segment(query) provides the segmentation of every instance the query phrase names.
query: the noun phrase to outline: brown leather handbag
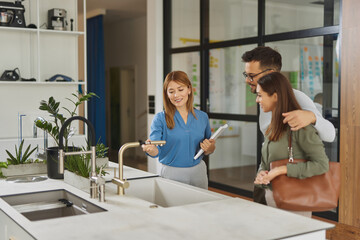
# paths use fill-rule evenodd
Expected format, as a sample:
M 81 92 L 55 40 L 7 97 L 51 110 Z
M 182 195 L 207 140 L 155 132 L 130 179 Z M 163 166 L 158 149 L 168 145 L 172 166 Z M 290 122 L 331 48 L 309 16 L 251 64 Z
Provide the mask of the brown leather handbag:
M 280 175 L 271 181 L 274 199 L 278 208 L 293 211 L 327 211 L 337 207 L 340 190 L 340 162 L 329 162 L 329 171 L 323 174 L 303 179 L 288 177 L 285 175 Z M 300 159 L 293 159 L 291 140 L 291 132 L 290 130 L 289 139 L 289 159 L 285 159 L 274 161 L 270 163 L 270 169 L 289 164 L 295 164 L 301 162 L 305 162 L 308 160 Z

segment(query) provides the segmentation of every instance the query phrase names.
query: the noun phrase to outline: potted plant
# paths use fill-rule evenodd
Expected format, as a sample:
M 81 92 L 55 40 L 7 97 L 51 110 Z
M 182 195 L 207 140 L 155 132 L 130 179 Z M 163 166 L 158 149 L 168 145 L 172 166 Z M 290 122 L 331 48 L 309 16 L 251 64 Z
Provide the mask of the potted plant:
M 23 153 L 24 140 L 23 139 L 18 149 L 15 144 L 15 154 L 11 154 L 7 149 L 6 152 L 8 155 L 7 162 L 3 162 L 0 166 L 2 174 L 5 177 L 18 175 L 22 175 L 37 174 L 46 173 L 46 166 L 43 162 L 38 159 L 34 159 L 30 158 L 31 154 L 38 148 L 36 147 L 32 149 L 30 144 Z
M 47 165 L 48 175 L 50 178 L 61 179 L 63 178 L 63 174 L 58 174 L 58 154 L 59 136 L 59 132 L 62 126 L 67 119 L 62 112 L 60 114 L 60 102 L 57 102 L 52 96 L 47 100 L 49 101 L 41 100 L 39 109 L 46 112 L 50 114 L 53 119 L 51 121 L 43 120 L 36 120 L 36 126 L 45 131 L 55 140 L 56 146 L 54 147 L 49 147 L 46 149 L 47 157 Z M 83 103 L 90 100 L 94 96 L 98 97 L 95 93 L 89 92 L 91 93 L 82 94 L 78 91 L 77 94 L 73 93 L 72 95 L 75 99 L 65 98 L 74 104 L 74 108 L 71 110 L 67 109 L 69 108 L 61 107 L 66 111 L 70 117 L 76 116 L 77 114 L 78 107 Z M 68 140 L 73 133 L 71 126 L 70 124 L 66 129 L 64 135 L 65 140 L 64 143 L 65 151 L 82 150 L 72 146 L 68 146 Z
M 110 147 L 106 147 L 103 143 L 100 142 L 100 137 L 96 145 L 96 165 L 102 167 L 106 167 L 108 166 L 108 162 L 109 160 L 107 156 L 109 148 Z M 88 140 L 87 143 L 87 150 L 90 150 L 90 144 Z
M 90 190 L 89 185 L 89 177 L 91 170 L 91 160 L 89 155 L 71 155 L 73 156 L 68 156 L 65 165 L 66 170 L 64 172 L 64 181 L 69 184 L 85 192 L 89 193 Z M 108 147 L 103 144 L 98 142 L 96 146 L 96 171 L 97 175 L 103 176 L 108 173 L 104 170 L 107 166 L 108 162 L 102 160 L 106 155 L 108 151 Z M 90 150 L 90 145 L 88 143 L 88 147 L 81 150 L 86 151 Z

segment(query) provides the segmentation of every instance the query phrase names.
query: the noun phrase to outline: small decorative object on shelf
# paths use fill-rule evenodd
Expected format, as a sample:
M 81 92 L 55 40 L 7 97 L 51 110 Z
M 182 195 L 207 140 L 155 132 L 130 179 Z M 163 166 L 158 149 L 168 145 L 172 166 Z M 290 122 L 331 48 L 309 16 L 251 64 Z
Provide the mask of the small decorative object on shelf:
M 21 1 L 23 0 L 16 0 L 15 3 L 9 2 L 0 2 L 0 26 L 15 27 L 21 27 L 25 28 L 26 27 L 24 13 L 26 8 L 22 5 Z
M 48 29 L 59 30 L 63 31 L 67 30 L 67 23 L 66 16 L 67 18 L 67 13 L 65 9 L 54 8 L 49 10 L 48 11 Z

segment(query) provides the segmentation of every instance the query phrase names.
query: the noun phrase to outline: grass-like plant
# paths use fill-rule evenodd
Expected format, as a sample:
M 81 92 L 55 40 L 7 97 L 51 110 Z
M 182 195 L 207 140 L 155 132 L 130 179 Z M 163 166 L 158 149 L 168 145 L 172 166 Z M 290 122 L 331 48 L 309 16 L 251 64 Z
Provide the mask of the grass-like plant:
M 65 168 L 69 171 L 73 172 L 78 175 L 87 178 L 89 177 L 91 170 L 91 161 L 90 156 L 86 155 L 70 155 L 66 157 L 65 166 Z M 105 167 L 106 166 L 100 167 L 96 166 L 96 173 L 98 174 L 100 173 L 100 169 Z M 103 176 L 108 173 L 103 170 L 101 170 L 101 175 Z
M 29 145 L 26 149 L 24 153 L 23 151 L 23 147 L 24 141 L 23 139 L 20 145 L 18 150 L 16 144 L 15 147 L 15 156 L 12 154 L 7 150 L 6 151 L 9 157 L 7 159 L 7 164 L 10 165 L 16 165 L 20 164 L 31 163 L 32 161 L 33 160 L 29 158 L 32 153 L 38 148 L 36 147 L 31 150 L 31 145 Z
M 84 155 L 70 155 L 66 157 L 65 166 L 65 168 L 69 171 L 73 172 L 78 175 L 87 178 L 89 177 L 91 170 L 91 162 L 90 155 L 82 154 Z M 107 152 L 108 152 L 108 147 L 105 147 L 105 145 L 99 142 L 98 142 L 96 146 L 96 158 L 98 158 L 105 157 Z M 105 168 L 105 165 L 100 167 L 96 167 L 96 173 L 99 174 L 101 169 Z M 89 142 L 87 148 L 83 147 L 81 150 L 86 151 L 90 150 L 90 145 Z M 103 176 L 108 173 L 107 172 L 103 170 L 101 170 L 101 175 Z

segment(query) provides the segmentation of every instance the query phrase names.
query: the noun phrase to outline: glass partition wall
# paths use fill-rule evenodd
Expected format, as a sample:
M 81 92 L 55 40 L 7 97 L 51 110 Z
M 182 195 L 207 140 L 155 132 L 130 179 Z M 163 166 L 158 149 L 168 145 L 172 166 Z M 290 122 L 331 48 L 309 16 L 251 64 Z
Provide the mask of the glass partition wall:
M 187 72 L 194 86 L 195 99 L 194 106 L 208 113 L 213 133 L 222 125 L 226 123 L 230 126 L 217 141 L 216 150 L 207 160 L 209 179 L 209 186 L 238 194 L 247 197 L 252 197 L 254 180 L 261 157 L 260 151 L 263 140 L 258 124 L 258 107 L 255 101 L 255 95 L 251 93 L 242 74 L 245 65 L 241 59 L 243 53 L 258 46 L 269 46 L 278 50 L 282 56 L 283 62 L 282 72 L 289 80 L 294 88 L 302 91 L 312 99 L 324 117 L 334 124 L 337 133 L 335 141 L 331 143 L 324 143 L 330 161 L 338 161 L 339 157 L 338 151 L 339 121 L 339 50 L 340 45 L 338 39 L 341 9 L 341 0 L 326 0 L 322 1 L 302 0 L 164 0 L 164 77 L 170 70 L 182 70 Z M 332 211 L 316 214 L 337 221 L 337 208 Z

